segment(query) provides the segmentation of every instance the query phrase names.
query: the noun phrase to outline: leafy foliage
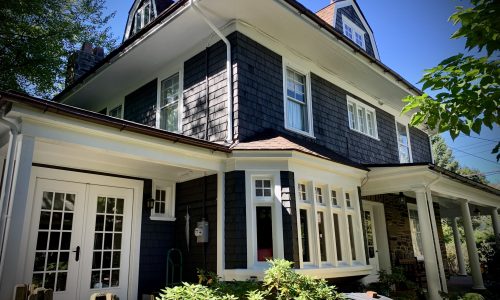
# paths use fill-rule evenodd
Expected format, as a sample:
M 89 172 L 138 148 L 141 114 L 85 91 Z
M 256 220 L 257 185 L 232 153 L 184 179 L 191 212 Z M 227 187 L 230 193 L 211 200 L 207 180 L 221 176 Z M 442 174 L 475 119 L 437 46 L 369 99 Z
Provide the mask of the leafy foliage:
M 444 139 L 440 135 L 436 135 L 431 138 L 431 140 L 433 155 L 435 159 L 435 164 L 438 166 L 466 177 L 477 182 L 485 184 L 490 184 L 486 177 L 482 174 L 480 170 L 463 166 L 465 167 L 460 166 L 459 162 L 455 158 L 451 149 L 447 145 Z
M 2 0 L 0 4 L 0 71 L 0 90 L 6 90 L 11 89 L 26 92 L 40 96 L 49 96 L 61 90 L 63 86 L 67 57 L 80 47 L 82 43 L 87 41 L 98 46 L 102 46 L 108 50 L 115 47 L 116 42 L 111 33 L 108 23 L 115 14 L 104 15 L 105 0 Z
M 420 82 L 424 91 L 430 90 L 438 94 L 433 98 L 426 93 L 419 96 L 408 96 L 402 101 L 406 102 L 403 113 L 413 112 L 411 125 L 427 124 L 430 129 L 440 132 L 449 131 L 453 140 L 460 134 L 470 135 L 472 131 L 479 134 L 483 126 L 493 129 L 494 124 L 500 125 L 499 109 L 500 105 L 500 61 L 497 56 L 500 48 L 500 2 L 493 0 L 472 0 L 473 7 L 469 8 L 457 7 L 457 11 L 450 17 L 450 21 L 461 24 L 460 28 L 453 34 L 452 38 L 466 38 L 466 49 L 469 51 L 486 49 L 486 55 L 466 55 L 461 53 L 444 60 L 435 67 L 427 70 Z M 497 153 L 497 160 L 500 159 L 500 141 L 491 153 Z
M 327 300 L 344 299 L 342 294 L 337 293 L 334 286 L 329 286 L 325 280 L 314 279 L 308 276 L 300 275 L 292 270 L 292 263 L 285 260 L 278 259 L 269 261 L 271 266 L 266 272 L 262 284 L 255 281 L 233 282 L 221 282 L 215 273 L 199 271 L 199 284 L 195 285 L 185 283 L 181 286 L 164 289 L 157 300 L 203 299 L 214 300 L 230 300 L 237 299 L 260 300 L 288 299 L 307 300 Z

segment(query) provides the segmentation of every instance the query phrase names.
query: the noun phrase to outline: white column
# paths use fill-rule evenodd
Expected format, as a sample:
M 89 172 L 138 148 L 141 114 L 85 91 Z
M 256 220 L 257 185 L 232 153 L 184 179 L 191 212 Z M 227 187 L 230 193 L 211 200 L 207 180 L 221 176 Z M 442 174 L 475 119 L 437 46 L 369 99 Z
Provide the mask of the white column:
M 34 137 L 24 136 L 19 136 L 16 147 L 15 166 L 14 173 L 12 179 L 10 202 L 7 219 L 4 250 L 2 260 L 2 271 L 0 283 L 0 299 L 11 299 L 14 285 L 18 283 L 23 283 L 23 273 L 25 266 L 26 245 L 30 222 L 29 215 L 31 212 L 31 206 L 27 205 L 29 203 L 28 198 L 29 187 L 35 141 Z
M 429 214 L 432 228 L 433 232 L 432 233 L 434 238 L 433 238 L 436 256 L 438 264 L 440 275 L 439 277 L 442 291 L 446 293 L 448 292 L 447 288 L 446 275 L 444 269 L 444 265 L 442 255 L 437 228 L 436 215 L 434 209 L 433 201 L 432 196 L 430 189 L 427 189 L 426 192 L 427 201 L 429 210 Z M 424 258 L 425 260 L 425 255 Z
M 462 275 L 463 276 L 467 275 L 465 268 L 465 263 L 462 251 L 460 235 L 458 228 L 456 216 L 451 219 L 452 221 L 452 227 L 456 252 L 458 267 L 458 275 Z
M 463 222 L 469 258 L 469 262 L 471 270 L 473 281 L 473 289 L 485 289 L 481 272 L 480 267 L 479 259 L 475 242 L 473 229 L 468 202 L 465 201 L 460 204 L 461 208 Z
M 496 208 L 492 208 L 491 215 L 494 232 L 496 239 L 496 243 L 497 249 L 500 249 L 500 219 L 498 213 L 498 209 Z
M 439 293 L 441 290 L 439 269 L 437 260 L 432 227 L 431 228 L 431 223 L 425 189 L 416 190 L 416 199 L 419 222 L 422 238 L 423 251 L 428 291 L 428 296 L 430 300 L 438 300 L 442 299 Z

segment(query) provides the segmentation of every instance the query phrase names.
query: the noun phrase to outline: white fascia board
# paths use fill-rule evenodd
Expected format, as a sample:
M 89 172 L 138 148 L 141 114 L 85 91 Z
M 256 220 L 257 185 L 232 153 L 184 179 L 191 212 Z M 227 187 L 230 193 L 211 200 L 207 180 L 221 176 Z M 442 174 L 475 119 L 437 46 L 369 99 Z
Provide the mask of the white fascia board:
M 19 117 L 22 121 L 22 133 L 41 139 L 80 145 L 117 153 L 135 159 L 142 159 L 152 162 L 167 164 L 189 169 L 218 171 L 222 170 L 222 160 L 227 158 L 227 154 L 167 140 L 120 130 L 97 124 L 60 116 L 50 113 L 44 113 L 14 106 L 8 115 Z

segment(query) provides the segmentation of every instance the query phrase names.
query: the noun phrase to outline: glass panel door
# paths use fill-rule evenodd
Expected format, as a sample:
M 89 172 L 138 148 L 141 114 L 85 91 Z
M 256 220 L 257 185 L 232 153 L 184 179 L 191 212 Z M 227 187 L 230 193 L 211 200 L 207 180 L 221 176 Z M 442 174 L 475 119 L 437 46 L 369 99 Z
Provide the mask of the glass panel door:
M 83 216 L 83 214 L 74 213 L 84 211 L 85 185 L 83 184 L 65 182 L 53 180 L 37 179 L 34 204 L 35 208 L 33 220 L 37 220 L 34 224 L 31 232 L 30 249 L 34 249 L 28 265 L 31 266 L 31 282 L 39 287 L 43 287 L 54 291 L 54 299 L 75 299 L 80 257 L 79 249 Z
M 133 190 L 129 189 L 92 185 L 89 189 L 87 231 L 85 235 L 84 258 L 82 277 L 81 299 L 90 299 L 91 294 L 98 292 L 108 292 L 113 293 L 121 299 L 128 299 L 128 275 L 131 231 L 132 221 L 132 210 Z

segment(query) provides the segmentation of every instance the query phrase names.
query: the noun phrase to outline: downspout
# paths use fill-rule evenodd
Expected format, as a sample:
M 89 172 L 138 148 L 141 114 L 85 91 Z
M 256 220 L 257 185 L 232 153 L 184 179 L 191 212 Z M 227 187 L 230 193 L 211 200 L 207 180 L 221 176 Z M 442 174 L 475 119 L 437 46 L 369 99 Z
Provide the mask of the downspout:
M 5 241 L 9 234 L 10 228 L 11 213 L 12 209 L 11 200 L 12 176 L 14 171 L 15 151 L 18 135 L 20 132 L 19 127 L 15 124 L 5 119 L 4 111 L 2 111 L 2 115 L 0 118 L 0 124 L 7 126 L 10 130 L 11 135 L 9 141 L 9 147 L 7 155 L 5 173 L 0 196 L 0 219 L 1 223 L 0 250 L 0 281 L 2 276 L 5 259 L 4 255 L 6 246 Z
M 439 176 L 425 186 L 427 207 L 427 211 L 431 222 L 431 227 L 434 245 L 436 259 L 438 258 L 438 254 L 437 251 L 441 251 L 439 241 L 436 241 L 436 239 L 434 235 L 435 230 L 437 234 L 437 228 L 434 227 L 438 226 L 435 223 L 435 214 L 432 214 L 430 205 L 434 204 L 429 202 L 430 197 L 429 196 L 431 192 L 430 190 L 431 186 L 435 184 L 442 179 L 442 175 L 440 172 Z M 440 283 L 441 291 L 446 292 L 446 290 L 443 284 L 443 281 L 442 274 L 444 274 L 444 270 L 442 269 L 442 265 L 441 265 L 438 260 L 437 266 L 439 271 Z M 433 208 L 432 211 L 434 211 Z
M 227 107 L 227 120 L 226 143 L 232 144 L 233 140 L 233 125 L 232 118 L 233 120 L 232 105 L 233 94 L 232 79 L 232 64 L 231 43 L 217 27 L 206 17 L 197 4 L 197 0 L 190 0 L 189 4 L 202 18 L 207 24 L 222 40 L 226 46 L 227 59 L 226 64 L 227 90 L 226 109 Z

